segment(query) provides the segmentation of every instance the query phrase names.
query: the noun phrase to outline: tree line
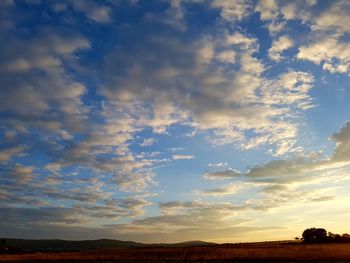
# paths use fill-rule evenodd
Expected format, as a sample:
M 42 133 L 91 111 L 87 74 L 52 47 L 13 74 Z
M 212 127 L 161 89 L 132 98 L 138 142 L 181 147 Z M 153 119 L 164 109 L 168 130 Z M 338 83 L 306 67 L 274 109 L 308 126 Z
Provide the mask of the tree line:
M 331 232 L 327 232 L 326 229 L 322 228 L 309 228 L 305 230 L 304 230 L 302 234 L 302 238 L 303 242 L 308 243 L 345 243 L 350 242 L 350 235 L 346 233 L 344 234 L 335 234 Z

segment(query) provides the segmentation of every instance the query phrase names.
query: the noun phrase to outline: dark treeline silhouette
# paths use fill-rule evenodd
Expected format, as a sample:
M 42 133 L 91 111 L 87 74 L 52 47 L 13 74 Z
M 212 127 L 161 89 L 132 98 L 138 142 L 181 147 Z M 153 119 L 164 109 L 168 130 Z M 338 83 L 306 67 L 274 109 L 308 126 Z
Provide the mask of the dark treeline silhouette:
M 350 235 L 346 233 L 341 235 L 339 234 L 334 234 L 330 232 L 326 233 L 328 232 L 323 228 L 311 228 L 304 230 L 304 231 L 302 235 L 304 243 L 350 243 Z

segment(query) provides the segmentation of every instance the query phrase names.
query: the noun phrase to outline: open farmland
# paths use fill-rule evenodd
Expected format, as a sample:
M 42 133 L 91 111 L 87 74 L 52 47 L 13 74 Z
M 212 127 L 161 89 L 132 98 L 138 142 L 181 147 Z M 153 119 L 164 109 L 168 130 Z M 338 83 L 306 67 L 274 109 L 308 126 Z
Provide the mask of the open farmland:
M 350 244 L 311 244 L 267 242 L 268 243 L 244 244 L 235 244 L 204 246 L 188 247 L 151 247 L 129 248 L 92 250 L 77 252 L 68 252 L 54 253 L 50 252 L 38 253 L 12 254 L 1 255 L 0 262 L 101 262 L 258 262 L 342 262 L 350 262 Z

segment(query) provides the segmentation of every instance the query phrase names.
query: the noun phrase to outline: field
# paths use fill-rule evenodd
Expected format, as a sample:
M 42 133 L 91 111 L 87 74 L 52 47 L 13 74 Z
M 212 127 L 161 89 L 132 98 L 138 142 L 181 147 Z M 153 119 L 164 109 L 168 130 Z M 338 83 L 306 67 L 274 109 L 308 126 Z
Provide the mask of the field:
M 239 244 L 216 245 L 208 246 L 182 247 L 152 247 L 132 248 L 104 249 L 92 250 L 77 252 L 51 252 L 15 254 L 6 254 L 0 255 L 0 262 L 170 262 L 254 262 L 350 262 L 350 244 L 310 244 L 265 242 L 267 243 Z

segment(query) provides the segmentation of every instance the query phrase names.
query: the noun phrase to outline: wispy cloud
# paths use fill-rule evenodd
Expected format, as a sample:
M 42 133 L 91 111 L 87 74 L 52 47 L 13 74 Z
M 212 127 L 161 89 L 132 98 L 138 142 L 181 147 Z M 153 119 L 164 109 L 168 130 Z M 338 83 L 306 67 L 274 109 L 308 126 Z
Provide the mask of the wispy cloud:
M 192 159 L 196 157 L 192 155 L 184 155 L 180 154 L 176 154 L 171 157 L 175 160 L 190 159 Z

